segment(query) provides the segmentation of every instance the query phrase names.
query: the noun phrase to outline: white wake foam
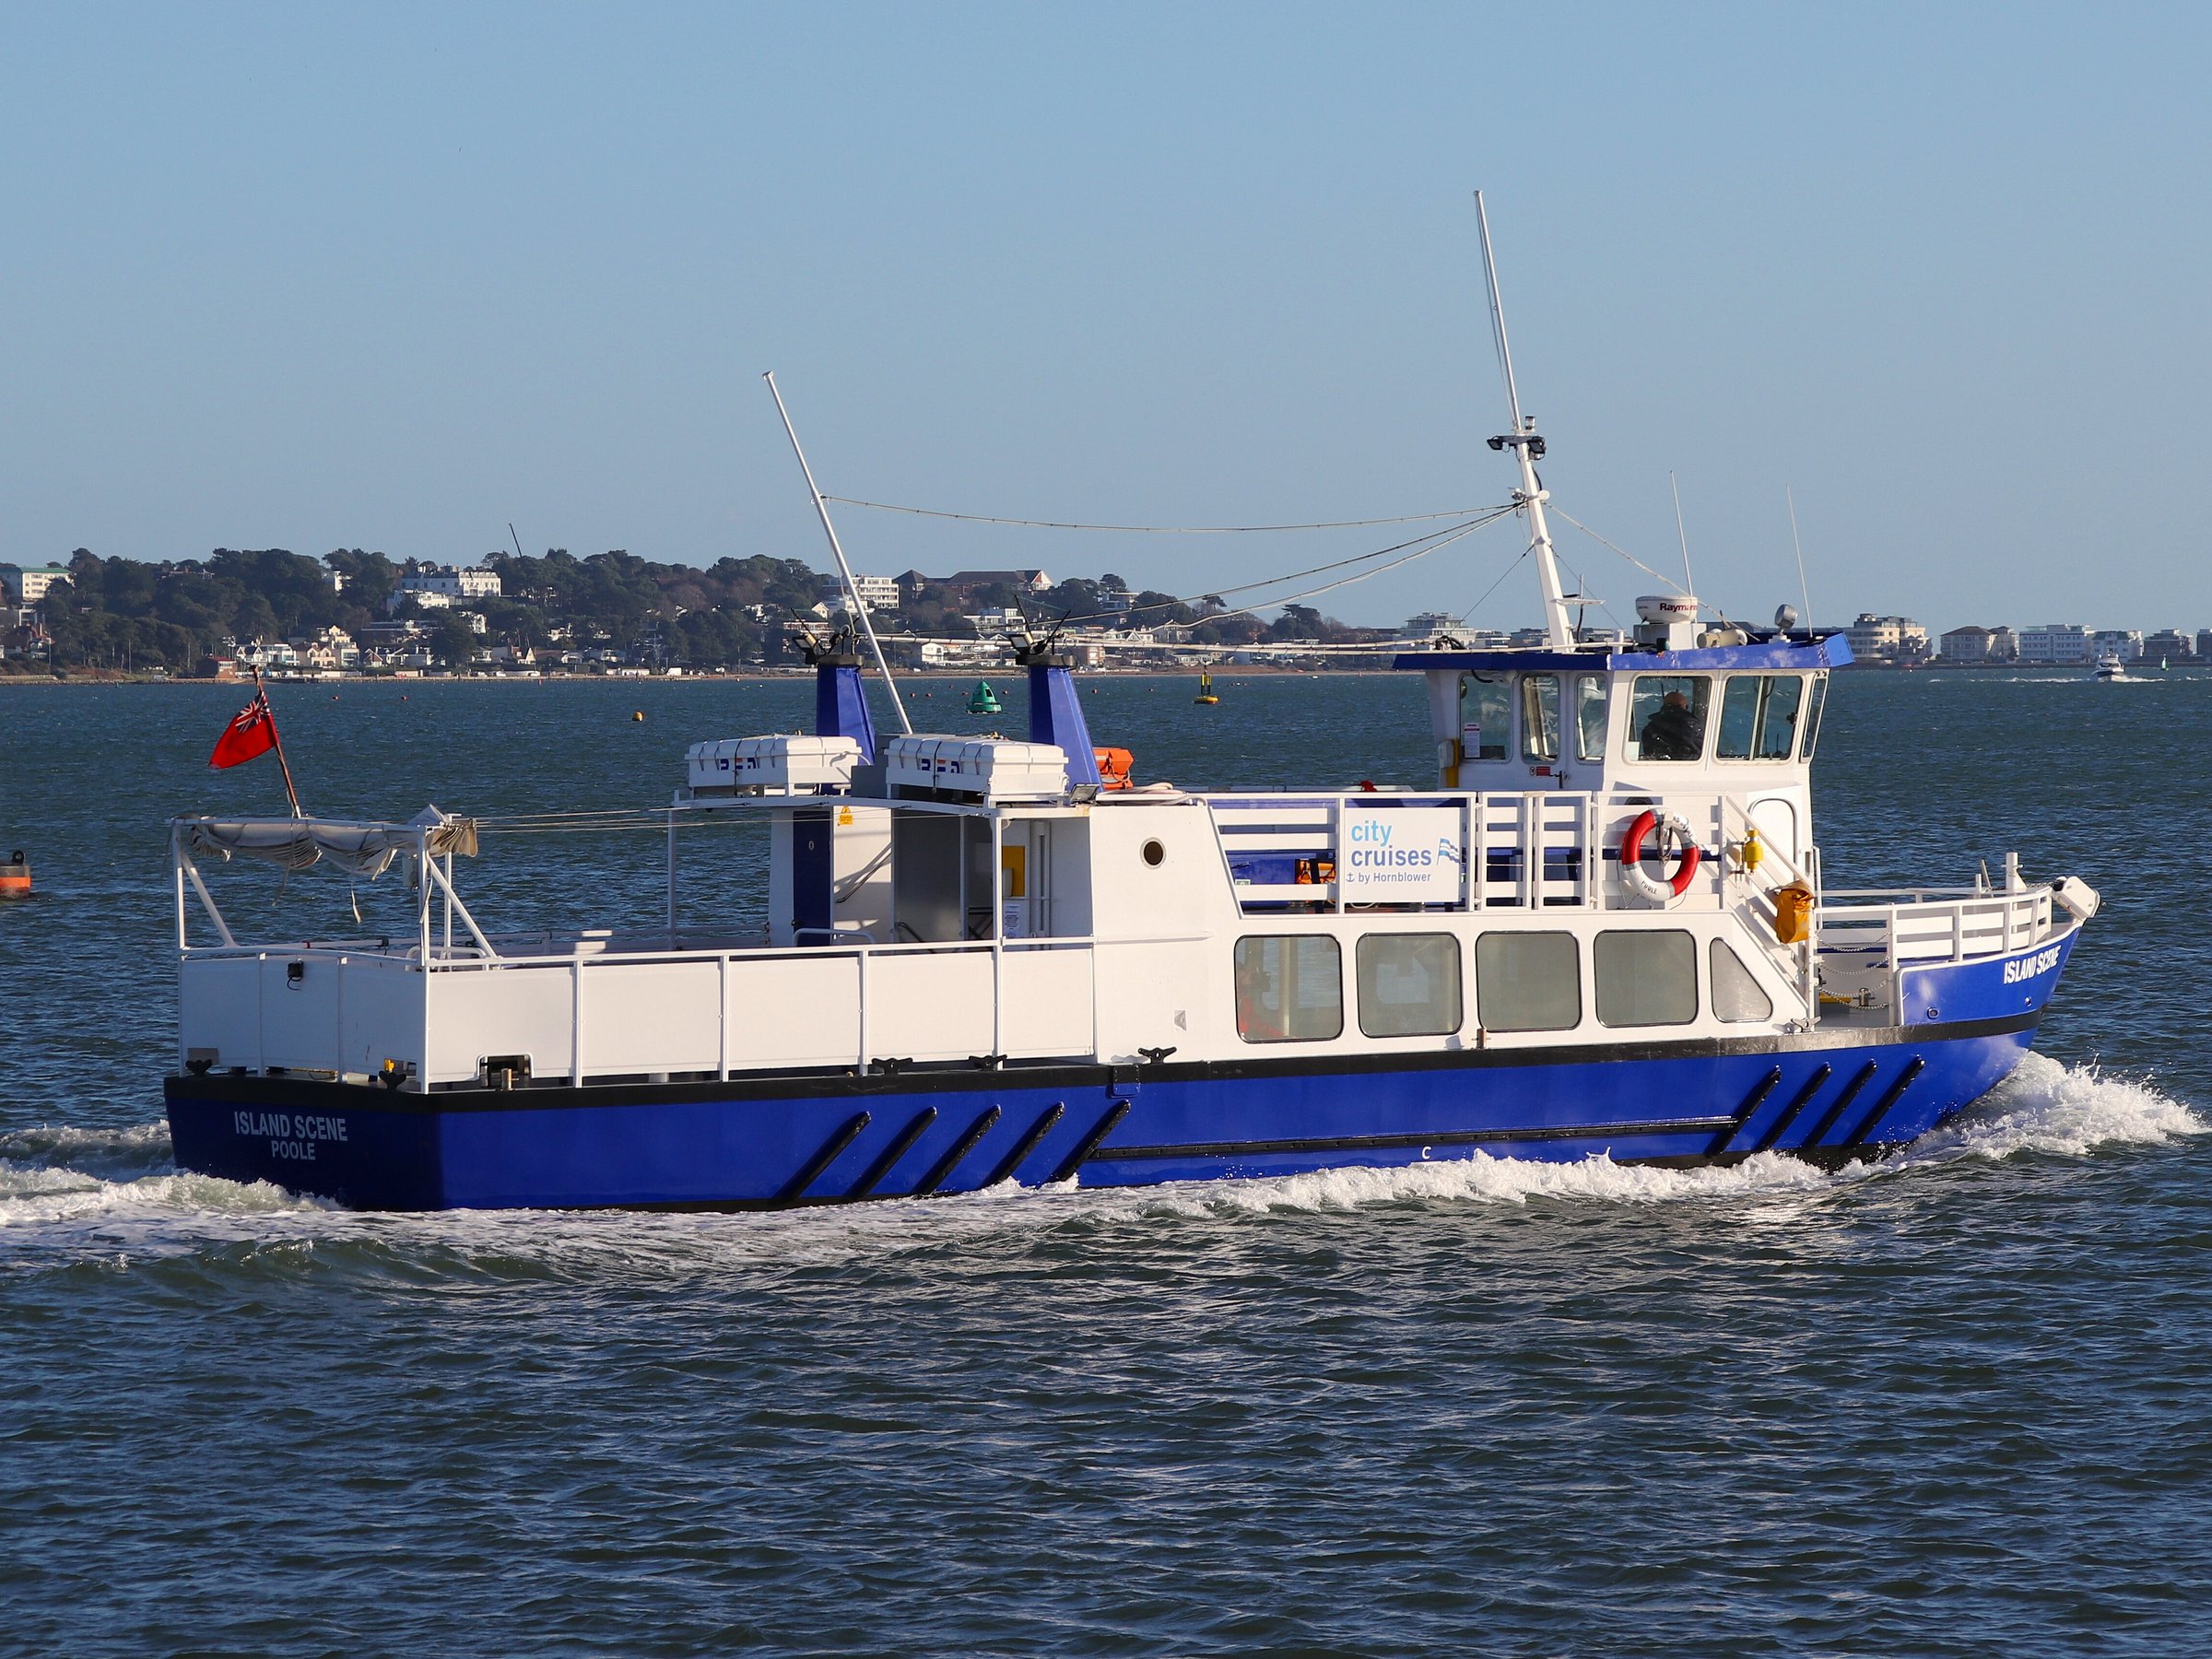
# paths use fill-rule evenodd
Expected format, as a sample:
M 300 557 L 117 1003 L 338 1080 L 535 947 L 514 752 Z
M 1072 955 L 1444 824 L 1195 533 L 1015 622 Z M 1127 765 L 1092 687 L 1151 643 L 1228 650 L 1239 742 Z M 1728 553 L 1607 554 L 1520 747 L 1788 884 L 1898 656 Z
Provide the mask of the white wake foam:
M 1244 1181 L 1182 1183 L 1168 1189 L 1143 1189 L 1143 1201 L 1153 1209 L 1180 1214 L 1351 1209 L 1371 1205 L 1452 1201 L 1522 1204 L 1546 1198 L 1634 1203 L 1727 1198 L 1807 1189 L 1831 1184 L 1839 1178 L 1781 1153 L 1761 1153 L 1728 1168 L 1682 1170 L 1618 1164 L 1605 1153 L 1570 1163 L 1500 1158 L 1477 1150 L 1471 1156 L 1392 1167 L 1354 1167 Z
M 1911 1147 L 1902 1161 L 1914 1164 L 1969 1157 L 1999 1159 L 2025 1151 L 2081 1159 L 2107 1146 L 2160 1144 L 2202 1133 L 2210 1126 L 2188 1107 L 2142 1080 L 2106 1075 L 2095 1062 L 2071 1067 L 2030 1051 L 2006 1080 L 1956 1121 Z

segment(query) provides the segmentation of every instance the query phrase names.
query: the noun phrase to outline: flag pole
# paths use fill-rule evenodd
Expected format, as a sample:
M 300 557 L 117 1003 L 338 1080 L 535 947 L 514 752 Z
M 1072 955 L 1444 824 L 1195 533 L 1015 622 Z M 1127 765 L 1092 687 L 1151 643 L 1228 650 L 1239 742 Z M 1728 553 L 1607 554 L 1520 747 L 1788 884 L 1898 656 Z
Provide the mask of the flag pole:
M 261 669 L 256 664 L 253 670 L 257 697 L 262 702 L 268 718 L 271 735 L 294 818 L 302 821 L 305 816 L 300 805 L 281 741 L 280 732 L 274 716 L 273 706 L 268 704 Z

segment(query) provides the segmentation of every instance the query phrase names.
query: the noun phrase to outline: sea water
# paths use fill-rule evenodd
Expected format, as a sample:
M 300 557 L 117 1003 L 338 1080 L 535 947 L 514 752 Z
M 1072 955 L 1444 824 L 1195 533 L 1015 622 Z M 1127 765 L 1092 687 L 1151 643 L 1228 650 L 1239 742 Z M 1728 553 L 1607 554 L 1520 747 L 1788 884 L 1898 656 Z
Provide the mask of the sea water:
M 2030 877 L 2080 873 L 2106 894 L 2027 1065 L 1967 1118 L 1882 1165 L 1828 1175 L 1771 1154 L 1723 1172 L 1491 1159 L 1134 1192 L 1065 1188 L 767 1215 L 360 1214 L 174 1171 L 159 1113 L 175 989 L 162 819 L 176 810 L 267 811 L 281 800 L 269 761 L 214 775 L 204 756 L 244 694 L 235 687 L 0 688 L 0 845 L 30 853 L 39 890 L 0 918 L 0 1651 L 45 1653 L 2144 1653 L 2212 1649 L 2212 1341 L 2205 875 L 2212 678 L 2100 688 L 2075 680 L 1860 673 L 1838 677 L 1817 775 L 1818 833 L 1833 886 L 1964 881 L 2016 847 Z M 800 726 L 808 688 L 783 683 L 281 687 L 274 696 L 303 796 L 322 812 L 517 814 L 665 802 L 688 741 Z M 1235 784 L 1426 781 L 1419 687 L 1406 678 L 1225 676 L 1205 709 L 1187 677 L 1085 682 L 1095 735 L 1136 752 L 1140 779 Z M 664 898 L 660 837 L 591 833 L 487 841 L 462 877 L 488 926 L 649 924 Z M 241 929 L 331 934 L 406 924 L 394 885 L 239 865 L 211 875 Z M 758 840 L 701 830 L 683 849 L 705 908 L 741 908 Z M 1020 734 L 1018 687 L 1001 717 L 968 716 L 965 684 L 916 687 L 917 726 Z

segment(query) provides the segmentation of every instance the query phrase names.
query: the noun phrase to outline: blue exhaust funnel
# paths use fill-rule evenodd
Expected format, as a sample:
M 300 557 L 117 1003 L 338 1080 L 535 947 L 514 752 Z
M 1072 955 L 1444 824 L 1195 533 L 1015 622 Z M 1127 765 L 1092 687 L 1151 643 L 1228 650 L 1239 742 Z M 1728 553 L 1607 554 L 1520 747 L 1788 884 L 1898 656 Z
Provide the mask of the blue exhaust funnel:
M 862 765 L 872 765 L 877 759 L 877 739 L 857 656 L 849 653 L 834 652 L 815 656 L 817 735 L 850 737 L 859 743 Z
M 1029 741 L 1059 747 L 1066 753 L 1069 785 L 1100 785 L 1101 779 L 1093 745 L 1072 677 L 1072 659 L 1049 653 L 1049 647 L 1041 645 L 1018 651 L 1018 659 L 1027 669 L 1029 679 Z

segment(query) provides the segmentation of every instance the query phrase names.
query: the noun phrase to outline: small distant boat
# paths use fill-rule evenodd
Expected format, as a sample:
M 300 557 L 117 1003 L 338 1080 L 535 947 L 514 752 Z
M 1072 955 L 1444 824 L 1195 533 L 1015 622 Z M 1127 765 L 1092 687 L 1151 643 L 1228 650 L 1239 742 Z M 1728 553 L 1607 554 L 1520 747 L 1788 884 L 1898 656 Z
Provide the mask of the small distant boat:
M 2108 649 L 2098 656 L 2091 677 L 2093 681 L 2100 683 L 2123 682 L 2130 679 L 2124 663 L 2116 652 Z
M 1199 692 L 1194 699 L 1194 704 L 1208 705 L 1218 705 L 1220 700 L 1213 689 L 1210 671 L 1202 671 Z
M 0 863 L 0 897 L 28 897 L 32 889 L 31 872 L 25 854 L 20 849 L 11 852 L 6 863 Z
M 968 712 L 972 714 L 982 715 L 997 714 L 1003 712 L 1002 702 L 987 680 L 979 682 L 969 698 Z

